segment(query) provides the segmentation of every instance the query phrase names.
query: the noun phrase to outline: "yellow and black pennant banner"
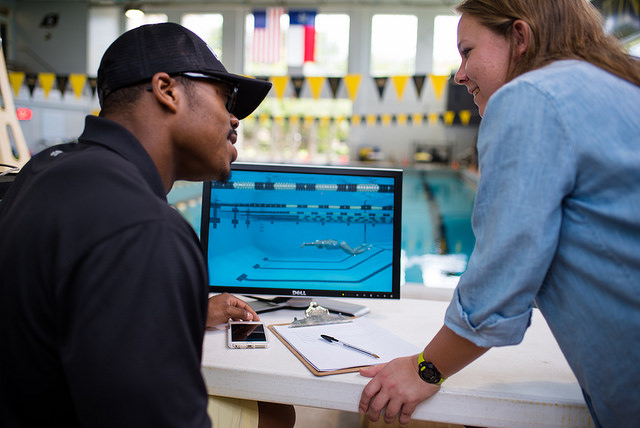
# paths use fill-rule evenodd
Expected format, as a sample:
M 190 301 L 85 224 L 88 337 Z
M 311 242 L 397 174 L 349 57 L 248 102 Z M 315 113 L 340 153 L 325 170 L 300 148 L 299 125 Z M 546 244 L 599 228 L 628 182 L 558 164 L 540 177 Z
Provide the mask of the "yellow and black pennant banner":
M 450 110 L 443 113 L 413 113 L 352 115 L 351 117 L 313 117 L 303 116 L 274 117 L 259 114 L 258 121 L 273 120 L 276 124 L 319 123 L 332 123 L 346 120 L 351 126 L 385 126 L 394 125 L 403 126 L 428 124 L 433 125 L 441 122 L 447 126 L 451 126 L 458 117 L 459 123 L 465 126 L 469 124 L 472 114 L 468 109 L 456 112 Z M 273 86 L 272 96 L 282 99 L 288 94 L 296 98 L 301 98 L 306 89 L 314 100 L 323 97 L 339 98 L 345 95 L 354 102 L 357 97 L 364 76 L 357 74 L 349 74 L 343 77 L 301 76 L 281 76 L 257 77 L 272 82 Z M 9 72 L 9 80 L 15 96 L 17 97 L 22 87 L 26 86 L 31 97 L 37 85 L 42 89 L 47 99 L 54 87 L 63 95 L 70 89 L 78 99 L 89 89 L 93 97 L 96 93 L 96 78 L 81 74 L 69 74 Z M 416 95 L 420 99 L 425 88 L 427 81 L 431 81 L 431 87 L 435 97 L 440 100 L 450 76 L 426 75 L 397 75 L 386 77 L 371 77 L 380 98 L 383 99 L 387 86 L 391 83 L 395 89 L 395 95 L 400 102 L 406 94 L 408 84 L 412 80 Z
M 344 83 L 346 94 L 353 102 L 357 97 L 362 80 L 362 75 L 354 74 L 349 74 L 343 77 L 319 77 L 297 76 L 273 76 L 260 78 L 272 82 L 275 96 L 279 99 L 283 99 L 288 94 L 294 98 L 301 98 L 306 85 L 312 98 L 317 99 L 322 97 L 324 87 L 328 88 L 326 94 L 334 99 L 341 96 L 340 89 Z M 384 77 L 372 77 L 374 85 L 378 92 L 379 98 L 383 99 L 386 89 L 391 81 L 395 89 L 396 98 L 401 101 L 405 94 L 407 83 L 412 79 L 417 97 L 421 97 L 427 80 L 431 81 L 434 96 L 440 101 L 444 92 L 444 88 L 448 84 L 449 76 L 433 75 L 397 75 Z M 288 91 L 290 85 L 292 90 Z
M 361 85 L 363 76 L 358 74 L 349 74 L 343 77 L 303 76 L 280 76 L 258 77 L 263 80 L 271 81 L 274 89 L 273 93 L 277 98 L 281 99 L 288 95 L 294 98 L 301 98 L 306 92 L 305 87 L 312 98 L 317 99 L 324 97 L 338 98 L 346 96 L 354 102 L 356 98 Z M 38 85 L 44 92 L 47 99 L 54 87 L 60 92 L 63 97 L 70 87 L 77 99 L 84 94 L 85 88 L 89 88 L 93 97 L 96 92 L 96 78 L 81 74 L 57 74 L 44 72 L 38 73 L 30 73 L 10 71 L 9 78 L 15 97 L 17 97 L 22 87 L 26 86 L 31 97 Z M 444 89 L 448 82 L 449 76 L 427 75 L 399 75 L 384 77 L 371 77 L 381 100 L 390 81 L 395 88 L 395 93 L 398 100 L 403 100 L 408 82 L 412 79 L 417 97 L 421 98 L 427 79 L 431 82 L 434 95 L 437 99 L 441 99 Z M 340 91 L 343 85 L 345 89 L 344 94 Z M 288 90 L 290 84 L 292 90 Z
M 320 125 L 328 125 L 345 121 L 352 126 L 388 126 L 392 125 L 405 126 L 428 125 L 435 125 L 441 122 L 447 126 L 453 125 L 456 118 L 458 118 L 460 123 L 465 126 L 469 125 L 472 115 L 472 111 L 468 110 L 462 110 L 457 112 L 451 111 L 447 111 L 443 113 L 418 113 L 410 114 L 406 113 L 392 114 L 371 114 L 331 117 L 333 116 L 316 116 L 298 115 L 276 116 L 265 114 L 260 114 L 248 117 L 242 121 L 249 126 L 255 121 L 263 125 L 268 122 L 272 122 L 279 126 L 297 126 L 303 123 L 305 127 L 313 124 Z
M 42 88 L 46 98 L 48 98 L 55 84 L 57 89 L 63 97 L 70 86 L 77 99 L 84 94 L 85 87 L 89 87 L 93 96 L 96 90 L 96 83 L 97 79 L 83 74 L 58 74 L 42 72 L 40 73 L 29 73 L 12 71 L 8 73 L 9 79 L 15 97 L 17 97 L 22 86 L 26 86 L 31 97 L 37 85 Z

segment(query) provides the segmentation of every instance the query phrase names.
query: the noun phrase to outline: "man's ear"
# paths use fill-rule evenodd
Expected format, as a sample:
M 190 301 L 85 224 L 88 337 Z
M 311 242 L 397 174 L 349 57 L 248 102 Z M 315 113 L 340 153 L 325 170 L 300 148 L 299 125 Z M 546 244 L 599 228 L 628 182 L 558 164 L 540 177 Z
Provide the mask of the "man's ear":
M 531 27 L 524 21 L 519 19 L 513 22 L 512 28 L 512 32 L 514 45 L 514 52 L 519 59 L 524 54 L 529 46 L 531 39 Z
M 172 112 L 176 112 L 177 108 L 177 104 L 176 81 L 170 77 L 167 73 L 161 72 L 155 74 L 152 78 L 151 82 L 147 90 L 152 92 L 158 102 L 167 108 Z

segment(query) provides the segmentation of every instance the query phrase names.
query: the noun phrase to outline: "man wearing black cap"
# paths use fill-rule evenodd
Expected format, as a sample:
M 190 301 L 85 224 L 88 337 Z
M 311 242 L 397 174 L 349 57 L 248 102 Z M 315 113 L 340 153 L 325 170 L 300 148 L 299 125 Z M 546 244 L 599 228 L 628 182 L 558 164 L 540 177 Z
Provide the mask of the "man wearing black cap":
M 167 204 L 166 196 L 176 180 L 218 180 L 227 178 L 237 153 L 234 147 L 239 120 L 250 114 L 268 94 L 270 83 L 231 74 L 198 36 L 175 23 L 143 26 L 123 34 L 105 52 L 98 73 L 98 94 L 102 109 L 99 117 L 88 117 L 79 142 L 56 146 L 39 153 L 24 167 L 0 205 L 0 426 L 211 427 L 207 412 L 207 393 L 200 370 L 204 325 L 216 325 L 229 319 L 257 319 L 257 315 L 244 302 L 226 294 L 207 299 L 206 269 L 198 238 L 187 222 Z M 289 418 L 279 426 L 293 426 L 291 406 L 280 407 Z

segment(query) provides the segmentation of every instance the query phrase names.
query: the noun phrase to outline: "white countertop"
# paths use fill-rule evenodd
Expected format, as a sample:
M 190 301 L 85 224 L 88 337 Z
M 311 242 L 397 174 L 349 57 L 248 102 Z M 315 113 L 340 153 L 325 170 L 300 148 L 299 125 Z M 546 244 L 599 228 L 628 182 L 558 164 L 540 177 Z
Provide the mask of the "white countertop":
M 493 349 L 444 383 L 440 392 L 419 406 L 414 414 L 414 419 L 488 427 L 589 427 L 594 426 L 576 380 L 541 314 L 535 309 L 531 324 L 521 345 Z M 211 394 L 356 412 L 361 392 L 369 379 L 353 373 L 316 377 L 269 331 L 270 347 L 266 349 L 231 350 L 226 347 L 226 331 L 222 328 L 207 331 L 204 343 L 203 374 Z M 365 317 L 414 344 L 422 347 L 440 330 L 448 302 L 405 299 L 398 300 L 366 299 L 349 299 L 350 302 L 367 305 L 372 310 Z M 291 322 L 296 317 L 304 317 L 304 311 L 281 310 L 260 315 L 265 324 Z

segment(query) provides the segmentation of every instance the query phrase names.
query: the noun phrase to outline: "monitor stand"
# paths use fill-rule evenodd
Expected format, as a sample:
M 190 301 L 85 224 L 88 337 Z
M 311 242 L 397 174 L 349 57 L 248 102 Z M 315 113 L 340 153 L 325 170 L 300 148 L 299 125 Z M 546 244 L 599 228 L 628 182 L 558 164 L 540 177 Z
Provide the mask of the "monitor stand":
M 283 309 L 297 309 L 302 310 L 307 309 L 312 301 L 325 308 L 331 313 L 339 314 L 347 316 L 354 316 L 358 317 L 366 314 L 371 311 L 367 306 L 345 302 L 327 298 L 319 297 L 315 298 L 303 297 L 277 297 L 269 299 L 263 297 L 251 296 L 246 296 L 257 300 L 255 301 L 247 302 L 258 314 Z

